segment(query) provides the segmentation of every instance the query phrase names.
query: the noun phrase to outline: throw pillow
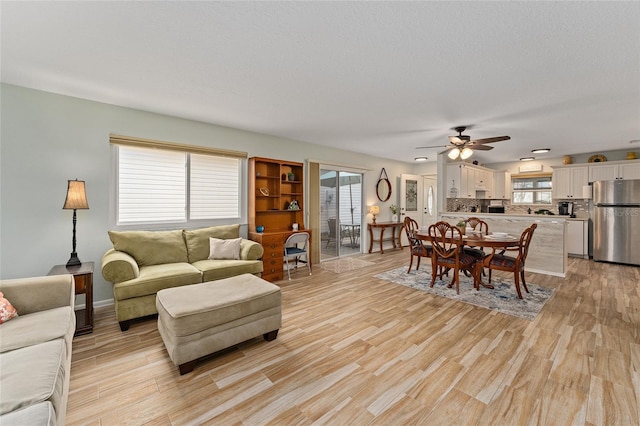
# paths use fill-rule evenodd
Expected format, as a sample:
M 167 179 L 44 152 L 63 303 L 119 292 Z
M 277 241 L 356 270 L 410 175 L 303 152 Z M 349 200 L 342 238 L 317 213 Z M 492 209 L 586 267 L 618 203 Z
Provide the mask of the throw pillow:
M 1 324 L 10 320 L 13 318 L 18 316 L 17 310 L 15 308 L 4 296 L 2 292 L 0 292 L 0 324 Z
M 240 259 L 240 254 L 241 242 L 242 238 L 228 239 L 221 239 L 210 237 L 210 251 L 208 259 Z

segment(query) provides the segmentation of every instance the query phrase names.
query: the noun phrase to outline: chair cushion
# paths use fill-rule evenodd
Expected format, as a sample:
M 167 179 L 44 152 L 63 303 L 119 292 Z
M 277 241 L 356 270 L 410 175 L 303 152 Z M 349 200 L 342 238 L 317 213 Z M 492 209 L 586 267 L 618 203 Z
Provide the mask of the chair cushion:
M 7 426 L 39 425 L 44 426 L 54 426 L 56 423 L 56 416 L 54 408 L 50 401 L 44 402 L 29 406 L 0 416 L 0 425 Z
M 465 253 L 459 253 L 459 264 L 464 267 L 472 266 L 477 260 L 475 257 Z M 455 257 L 445 258 L 438 256 L 438 263 L 443 264 L 454 266 L 455 264 Z
M 491 267 L 492 266 L 497 266 L 501 267 L 514 269 L 515 267 L 515 263 L 516 259 L 512 257 L 498 254 L 497 254 L 495 255 L 494 255 L 490 262 Z
M 464 253 L 472 256 L 478 260 L 482 260 L 486 257 L 486 253 L 483 250 L 475 248 L 465 247 L 464 249 Z

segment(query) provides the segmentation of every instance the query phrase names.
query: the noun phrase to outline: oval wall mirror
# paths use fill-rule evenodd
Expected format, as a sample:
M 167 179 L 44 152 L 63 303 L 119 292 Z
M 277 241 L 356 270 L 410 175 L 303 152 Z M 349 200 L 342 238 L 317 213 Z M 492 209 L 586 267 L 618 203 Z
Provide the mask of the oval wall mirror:
M 383 202 L 387 201 L 391 197 L 392 189 L 391 184 L 386 173 L 384 167 L 382 170 L 376 186 L 376 194 L 378 199 Z

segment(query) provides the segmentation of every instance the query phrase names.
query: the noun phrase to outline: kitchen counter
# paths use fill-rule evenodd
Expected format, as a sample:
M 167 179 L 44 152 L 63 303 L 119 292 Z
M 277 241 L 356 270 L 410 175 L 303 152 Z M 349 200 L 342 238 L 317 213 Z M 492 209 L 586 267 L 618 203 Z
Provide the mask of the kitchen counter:
M 582 218 L 569 218 L 568 216 L 552 215 L 520 214 L 481 213 L 465 212 L 440 212 L 439 219 L 453 224 L 471 217 L 477 217 L 488 223 L 489 232 L 496 231 L 507 232 L 511 235 L 520 236 L 523 231 L 533 223 L 538 225 L 532 238 L 526 263 L 526 270 L 533 272 L 556 276 L 565 277 L 567 265 L 567 248 L 565 243 L 568 221 L 573 220 L 586 220 Z

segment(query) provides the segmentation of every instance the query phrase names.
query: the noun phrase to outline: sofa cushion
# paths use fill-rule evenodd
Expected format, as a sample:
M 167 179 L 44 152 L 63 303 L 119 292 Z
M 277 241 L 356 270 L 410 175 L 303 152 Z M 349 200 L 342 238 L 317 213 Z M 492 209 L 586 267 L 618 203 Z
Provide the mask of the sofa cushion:
M 192 230 L 183 230 L 184 240 L 186 244 L 189 262 L 193 263 L 200 260 L 204 260 L 209 257 L 210 249 L 210 245 L 209 238 L 230 239 L 239 238 L 239 234 L 240 224 L 236 224 L 232 225 L 224 225 Z
M 202 273 L 202 281 L 204 282 L 217 280 L 247 273 L 252 274 L 260 274 L 263 270 L 263 262 L 259 260 L 203 260 L 193 263 L 193 266 L 200 270 Z
M 115 284 L 113 285 L 114 298 L 120 300 L 155 294 L 161 289 L 186 285 L 202 282 L 202 274 L 199 269 L 187 263 L 167 263 L 169 264 L 154 265 L 141 267 L 139 276 L 131 280 Z
M 124 252 L 132 256 L 136 261 L 139 266 L 158 265 L 171 263 L 188 262 L 187 251 L 182 234 L 180 230 L 172 231 L 109 231 L 109 236 L 116 250 Z
M 51 426 L 56 425 L 56 415 L 52 404 L 48 401 L 33 405 L 5 414 L 0 417 L 0 425 L 5 426 L 21 426 L 28 425 Z
M 15 308 L 4 296 L 2 292 L 0 292 L 0 324 L 8 321 L 18 316 L 17 310 Z M 238 247 L 238 254 L 239 252 L 239 245 Z
M 231 259 L 240 260 L 241 238 L 227 239 L 221 239 L 210 237 L 210 251 L 208 259 Z
M 66 345 L 63 339 L 57 339 L 51 341 L 7 352 L 0 354 L 0 383 L 2 383 L 2 398 L 0 398 L 0 414 L 5 414 L 9 412 L 46 401 L 51 401 L 54 407 L 63 407 L 63 394 L 65 374 L 69 374 L 64 367 L 65 359 L 67 355 Z
M 68 340 L 72 339 L 75 328 L 75 315 L 70 306 L 66 306 L 21 316 L 3 325 L 0 331 L 0 353 L 6 352 L 61 338 Z

